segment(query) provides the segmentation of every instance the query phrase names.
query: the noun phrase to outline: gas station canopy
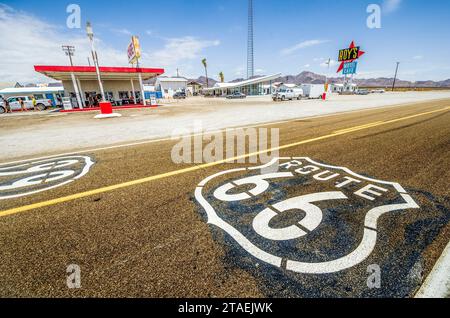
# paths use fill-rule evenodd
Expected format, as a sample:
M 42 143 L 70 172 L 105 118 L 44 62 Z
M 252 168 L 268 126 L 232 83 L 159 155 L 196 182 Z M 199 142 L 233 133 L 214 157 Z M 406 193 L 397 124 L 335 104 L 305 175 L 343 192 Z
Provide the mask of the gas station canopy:
M 60 81 L 66 81 L 71 79 L 72 72 L 80 80 L 97 80 L 96 69 L 92 66 L 48 66 L 36 65 L 34 67 L 36 72 L 38 72 L 51 78 Z M 100 71 L 102 80 L 122 80 L 132 78 L 136 78 L 140 73 L 144 81 L 161 75 L 164 73 L 164 69 L 156 68 L 142 68 L 120 67 L 100 67 Z

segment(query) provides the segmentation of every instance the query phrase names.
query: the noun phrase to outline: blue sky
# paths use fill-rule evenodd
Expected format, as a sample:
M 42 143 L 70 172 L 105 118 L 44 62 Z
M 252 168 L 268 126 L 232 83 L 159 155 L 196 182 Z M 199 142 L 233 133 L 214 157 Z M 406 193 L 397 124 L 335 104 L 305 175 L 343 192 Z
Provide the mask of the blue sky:
M 127 66 L 126 48 L 132 34 L 139 35 L 144 53 L 142 64 L 147 67 L 164 67 L 169 75 L 174 75 L 177 67 L 181 75 L 195 77 L 204 74 L 200 61 L 204 56 L 208 59 L 210 76 L 216 78 L 222 70 L 227 80 L 246 76 L 247 0 L 220 0 L 84 1 L 24 0 L 0 1 L 0 32 L 2 36 L 0 43 L 0 81 L 45 81 L 33 72 L 33 64 L 67 64 L 67 59 L 59 48 L 63 44 L 74 44 L 77 49 L 75 60 L 76 64 L 85 65 L 89 54 L 88 42 L 84 32 L 84 26 L 87 20 L 92 22 L 98 43 L 98 51 L 101 64 Z M 347 47 L 353 39 L 367 53 L 359 63 L 358 77 L 392 77 L 396 60 L 401 62 L 399 77 L 408 80 L 441 80 L 450 78 L 450 43 L 448 39 L 450 28 L 450 1 L 434 0 L 283 0 L 254 0 L 255 18 L 255 66 L 257 74 L 297 74 L 305 70 L 326 74 L 328 69 L 322 64 L 327 58 L 337 59 L 338 50 Z M 366 8 L 371 2 L 382 6 L 382 29 L 369 29 L 366 24 L 367 15 Z M 81 6 L 82 29 L 69 29 L 66 25 L 66 8 L 71 2 Z M 337 65 L 333 64 L 329 74 L 334 76 Z

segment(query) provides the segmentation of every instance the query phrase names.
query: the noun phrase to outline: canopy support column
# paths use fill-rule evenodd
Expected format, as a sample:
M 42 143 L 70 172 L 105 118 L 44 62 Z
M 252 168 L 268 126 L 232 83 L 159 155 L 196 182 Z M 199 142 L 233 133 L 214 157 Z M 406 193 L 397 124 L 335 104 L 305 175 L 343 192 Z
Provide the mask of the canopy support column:
M 131 84 L 132 92 L 133 99 L 136 105 L 137 102 L 136 101 L 136 96 L 134 84 L 132 77 L 130 80 Z
M 141 90 L 141 97 L 143 105 L 144 106 L 146 106 L 146 102 L 145 95 L 144 87 L 142 78 L 142 74 L 140 72 L 139 75 L 139 82 Z
M 80 94 L 77 83 L 74 73 L 72 72 L 71 74 L 72 82 L 76 96 L 78 105 L 80 109 L 83 109 L 82 100 L 81 102 Z
M 86 105 L 85 96 L 85 94 L 83 92 L 79 78 L 76 78 L 78 86 L 81 99 L 83 107 Z

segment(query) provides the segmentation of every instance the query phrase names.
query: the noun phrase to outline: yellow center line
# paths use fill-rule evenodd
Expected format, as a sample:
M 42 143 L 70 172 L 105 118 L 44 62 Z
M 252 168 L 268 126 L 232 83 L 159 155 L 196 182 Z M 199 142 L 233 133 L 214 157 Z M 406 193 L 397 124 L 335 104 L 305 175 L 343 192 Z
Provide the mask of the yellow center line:
M 350 132 L 353 131 L 369 128 L 380 124 L 384 122 L 380 121 L 377 121 L 379 122 L 376 122 L 359 126 L 354 127 L 340 130 L 336 131 L 336 133 Z
M 298 146 L 347 134 L 355 131 L 362 130 L 398 122 L 423 116 L 445 111 L 450 110 L 450 107 L 446 107 L 441 109 L 417 114 L 383 122 L 376 122 L 365 125 L 352 127 L 326 135 L 297 142 L 269 149 L 247 154 L 210 163 L 198 165 L 157 175 L 118 184 L 104 187 L 54 199 L 40 202 L 6 210 L 0 212 L 0 217 L 8 216 L 32 210 L 67 202 L 91 196 L 113 191 L 150 182 L 183 174 L 216 166 L 232 161 L 243 159 L 270 152 L 282 150 Z

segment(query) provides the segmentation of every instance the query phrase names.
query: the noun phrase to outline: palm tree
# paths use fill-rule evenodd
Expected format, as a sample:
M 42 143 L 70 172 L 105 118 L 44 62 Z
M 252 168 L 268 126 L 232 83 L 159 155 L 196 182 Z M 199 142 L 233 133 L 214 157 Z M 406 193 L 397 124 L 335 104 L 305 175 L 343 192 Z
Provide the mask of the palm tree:
M 219 76 L 221 83 L 224 83 L 224 73 L 221 71 L 219 74 Z
M 209 83 L 207 69 L 207 60 L 205 57 L 202 61 L 202 63 L 205 69 L 206 78 L 206 82 L 207 88 L 209 87 Z

